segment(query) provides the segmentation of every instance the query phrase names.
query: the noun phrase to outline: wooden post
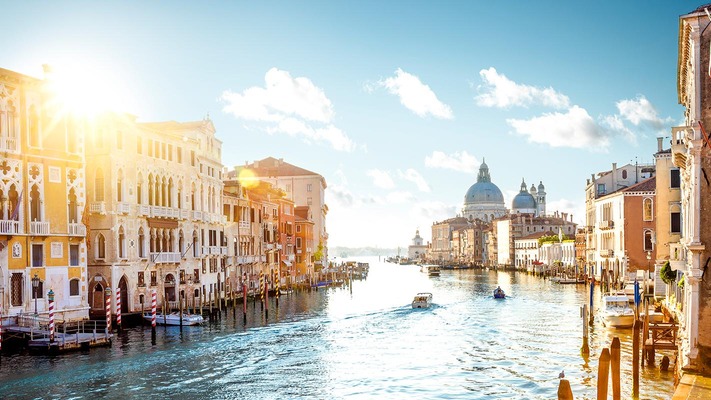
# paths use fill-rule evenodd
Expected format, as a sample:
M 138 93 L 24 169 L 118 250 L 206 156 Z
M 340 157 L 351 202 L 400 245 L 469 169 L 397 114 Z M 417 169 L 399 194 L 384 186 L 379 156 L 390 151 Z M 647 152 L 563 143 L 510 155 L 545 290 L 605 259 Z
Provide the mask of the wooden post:
M 588 335 L 589 337 L 588 324 L 588 307 L 585 303 L 582 308 L 583 333 L 583 341 L 581 349 L 581 354 L 584 356 L 589 356 L 590 352 L 589 347 Z
M 558 399 L 559 400 L 572 400 L 574 399 L 570 383 L 567 379 L 561 379 L 559 383 L 558 392 L 557 391 Z
M 635 320 L 633 326 L 633 358 L 632 362 L 633 384 L 632 397 L 636 400 L 639 396 L 639 384 L 640 350 L 640 332 L 641 324 L 639 320 Z
M 594 311 L 593 302 L 594 286 L 595 284 L 593 279 L 590 284 L 589 303 L 589 310 L 590 314 L 589 323 L 591 326 L 594 322 Z
M 183 323 L 183 301 L 181 292 L 179 292 L 179 324 L 182 329 Z
M 610 348 L 611 362 L 611 370 L 612 384 L 613 400 L 621 400 L 620 375 L 620 341 L 618 337 L 614 337 Z
M 610 357 L 610 352 L 608 348 L 604 348 L 601 353 L 599 360 L 598 369 L 597 394 L 597 400 L 607 400 L 609 375 Z

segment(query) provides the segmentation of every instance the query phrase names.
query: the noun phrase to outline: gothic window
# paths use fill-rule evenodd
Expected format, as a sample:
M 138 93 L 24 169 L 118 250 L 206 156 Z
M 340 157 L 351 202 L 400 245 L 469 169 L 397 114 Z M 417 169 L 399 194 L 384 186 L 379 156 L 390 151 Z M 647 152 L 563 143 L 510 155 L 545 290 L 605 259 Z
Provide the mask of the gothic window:
M 125 234 L 123 226 L 119 226 L 118 239 L 118 257 L 122 259 L 126 258 L 125 238 Z
M 653 233 L 651 230 L 645 230 L 644 233 L 644 251 L 652 251 L 653 249 L 653 245 L 652 241 Z
M 9 219 L 12 220 L 19 221 L 19 213 L 21 206 L 18 202 L 22 199 L 18 199 L 19 195 L 14 185 L 12 185 L 9 192 L 9 207 L 8 211 L 11 212 Z
M 39 189 L 37 185 L 33 185 L 30 192 L 30 221 L 42 221 L 41 210 L 41 202 Z
M 99 202 L 104 201 L 104 177 L 102 169 L 97 169 L 95 174 L 94 187 L 94 193 L 95 201 Z
M 21 306 L 23 302 L 23 273 L 12 273 L 11 280 L 11 302 L 12 306 Z
M 643 217 L 644 221 L 652 221 L 653 219 L 653 208 L 652 199 L 650 198 L 645 198 L 643 201 Z
M 122 170 L 119 170 L 117 175 L 116 188 L 116 198 L 118 202 L 123 202 L 123 174 Z
M 68 219 L 70 223 L 78 223 L 78 211 L 77 198 L 74 187 L 69 191 L 68 202 Z
M 178 247 L 179 251 L 181 254 L 181 255 L 185 252 L 184 243 L 184 239 L 182 230 L 179 231 Z
M 76 279 L 71 279 L 69 282 L 70 296 L 79 296 L 79 287 L 80 287 L 79 283 L 79 279 L 74 278 Z
M 143 204 L 143 199 L 142 188 L 143 184 L 142 179 L 142 175 L 139 174 L 137 181 L 136 188 L 136 203 L 140 205 L 141 204 Z
M 140 287 L 144 287 L 145 285 L 145 280 L 144 273 L 145 272 L 141 271 L 139 272 L 138 273 L 138 286 Z
M 199 257 L 199 252 L 198 239 L 197 232 L 194 232 L 193 237 L 193 256 L 195 257 Z
M 145 249 L 145 235 L 142 227 L 140 227 L 138 233 L 138 257 L 141 258 L 146 258 Z
M 96 241 L 97 241 L 96 252 L 96 258 L 100 259 L 104 259 L 106 256 L 106 242 L 105 238 L 102 233 L 98 233 Z

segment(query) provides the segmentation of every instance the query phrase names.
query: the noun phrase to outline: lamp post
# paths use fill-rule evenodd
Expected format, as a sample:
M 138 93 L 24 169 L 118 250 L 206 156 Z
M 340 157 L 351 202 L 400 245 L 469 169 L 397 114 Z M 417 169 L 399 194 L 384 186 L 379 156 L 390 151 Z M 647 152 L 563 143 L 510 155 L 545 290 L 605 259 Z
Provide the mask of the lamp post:
M 40 279 L 36 273 L 31 280 L 31 281 L 33 289 L 33 294 L 35 302 L 35 308 L 34 312 L 35 316 L 38 315 L 37 308 L 37 290 L 39 286 Z

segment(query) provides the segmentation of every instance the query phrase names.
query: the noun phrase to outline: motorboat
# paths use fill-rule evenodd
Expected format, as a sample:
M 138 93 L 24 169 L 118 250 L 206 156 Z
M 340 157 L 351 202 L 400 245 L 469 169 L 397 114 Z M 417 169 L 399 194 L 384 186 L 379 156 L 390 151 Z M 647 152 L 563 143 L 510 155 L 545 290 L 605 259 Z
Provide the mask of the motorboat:
M 440 272 L 441 268 L 439 265 L 435 265 L 423 264 L 420 268 L 421 272 L 427 273 L 429 277 L 430 276 L 440 276 Z
M 496 290 L 495 288 L 493 295 L 495 299 L 502 299 L 506 297 L 504 290 L 499 287 L 498 286 Z
M 603 295 L 600 313 L 602 318 L 603 324 L 608 327 L 615 328 L 629 328 L 633 326 L 635 316 L 634 311 L 629 304 L 629 300 L 625 293 L 610 293 Z
M 422 293 L 417 293 L 412 302 L 412 308 L 429 308 L 432 302 L 432 293 L 426 292 L 420 292 Z
M 174 312 L 169 314 L 156 313 L 156 323 L 159 325 L 170 325 L 177 326 L 181 324 L 181 318 L 179 312 Z M 199 325 L 203 323 L 203 317 L 198 314 L 194 314 L 182 313 L 182 325 Z M 144 313 L 143 318 L 148 321 L 152 321 L 152 313 Z

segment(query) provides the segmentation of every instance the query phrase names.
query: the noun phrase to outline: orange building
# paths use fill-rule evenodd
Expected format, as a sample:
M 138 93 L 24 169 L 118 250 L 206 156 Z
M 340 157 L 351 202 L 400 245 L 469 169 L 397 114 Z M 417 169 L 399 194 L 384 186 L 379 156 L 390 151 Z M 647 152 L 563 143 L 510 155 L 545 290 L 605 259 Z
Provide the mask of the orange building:
M 315 278 L 313 255 L 314 251 L 314 223 L 312 219 L 311 211 L 308 206 L 296 206 L 295 211 L 295 270 L 297 282 L 301 282 L 310 281 Z

